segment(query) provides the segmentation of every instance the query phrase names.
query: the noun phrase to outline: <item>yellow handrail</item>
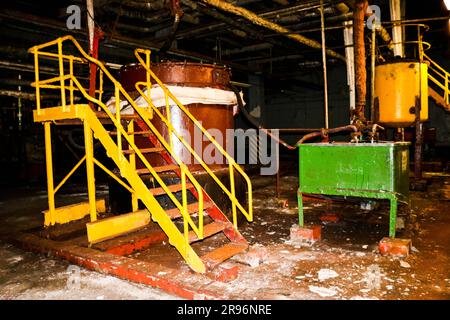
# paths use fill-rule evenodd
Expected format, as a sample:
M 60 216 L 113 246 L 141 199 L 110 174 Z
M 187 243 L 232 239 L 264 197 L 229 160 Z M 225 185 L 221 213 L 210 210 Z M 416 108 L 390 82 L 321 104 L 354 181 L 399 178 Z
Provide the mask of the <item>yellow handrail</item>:
M 179 107 L 202 132 L 208 139 L 227 160 L 229 165 L 230 175 L 230 182 L 231 190 L 228 190 L 203 160 L 182 137 L 171 124 L 169 119 L 166 119 L 154 105 L 148 95 L 145 95 L 140 86 L 146 83 L 140 82 L 136 83 L 136 88 L 141 95 L 166 125 L 168 128 L 180 141 L 202 166 L 205 170 L 214 180 L 230 199 L 232 203 L 233 219 L 234 226 L 237 227 L 236 207 L 240 210 L 242 214 L 246 217 L 248 221 L 253 221 L 252 202 L 252 186 L 249 177 L 235 161 L 209 133 L 200 123 L 179 101 L 167 88 L 145 63 L 140 55 L 143 52 L 147 57 L 150 53 L 150 50 L 140 49 L 135 49 L 135 55 L 140 63 L 145 69 L 147 74 L 151 76 L 163 91 L 165 95 L 166 107 L 168 107 L 168 102 L 169 98 Z M 248 211 L 245 210 L 235 197 L 234 180 L 233 169 L 239 172 L 246 182 L 247 183 L 248 199 Z
M 198 182 L 189 171 L 184 163 L 169 150 L 175 162 L 179 165 L 183 176 L 188 177 L 198 194 L 199 210 L 199 219 L 197 227 L 188 213 L 187 206 L 187 201 L 180 203 L 150 164 L 121 124 L 120 119 L 120 110 L 116 107 L 116 117 L 110 112 L 108 108 L 100 99 L 90 96 L 73 74 L 73 68 L 70 66 L 69 77 L 64 74 L 64 69 L 63 60 L 68 59 L 73 60 L 77 57 L 62 55 L 62 43 L 67 40 L 71 41 L 86 60 L 97 65 L 101 72 L 101 79 L 100 98 L 103 91 L 103 73 L 114 84 L 116 101 L 120 101 L 120 94 L 122 94 L 138 115 L 148 124 L 147 115 L 143 110 L 136 105 L 134 101 L 122 87 L 120 83 L 114 78 L 101 62 L 96 59 L 89 56 L 72 36 L 65 36 L 49 42 L 30 48 L 29 51 L 35 55 L 35 75 L 36 81 L 31 84 L 36 87 L 37 111 L 39 115 L 40 109 L 40 89 L 42 81 L 39 81 L 39 69 L 38 56 L 42 53 L 41 49 L 54 45 L 58 46 L 58 55 L 60 70 L 60 76 L 56 80 L 60 80 L 60 86 L 56 86 L 51 89 L 61 89 L 62 106 L 65 111 L 73 105 L 73 93 L 70 97 L 70 104 L 66 106 L 65 92 L 68 88 L 64 84 L 65 80 L 70 80 L 71 84 L 68 89 L 72 91 L 74 83 L 76 87 L 87 100 L 101 107 L 108 116 L 117 129 L 118 136 L 120 135 L 124 137 L 148 170 L 180 211 L 185 224 L 185 236 L 188 242 L 188 224 L 199 238 L 203 239 L 203 210 L 204 206 L 202 189 Z M 154 132 L 156 136 L 162 137 L 153 125 L 149 124 L 149 128 Z M 118 150 L 122 149 L 118 141 Z M 184 188 L 186 188 L 186 184 L 184 180 Z
M 446 104 L 449 104 L 449 95 L 450 91 L 449 87 L 450 73 L 448 72 L 438 64 L 434 61 L 427 55 L 423 52 L 423 56 L 425 60 L 429 63 L 428 74 L 428 78 L 441 89 L 444 91 L 444 99 Z M 441 80 L 441 81 L 436 78 L 437 75 Z M 433 74 L 430 73 L 433 72 Z

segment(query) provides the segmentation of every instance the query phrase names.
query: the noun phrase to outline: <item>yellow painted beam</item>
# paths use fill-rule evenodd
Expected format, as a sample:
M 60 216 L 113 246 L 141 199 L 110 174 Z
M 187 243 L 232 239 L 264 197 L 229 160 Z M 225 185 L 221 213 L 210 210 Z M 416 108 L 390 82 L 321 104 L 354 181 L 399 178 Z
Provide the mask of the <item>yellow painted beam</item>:
M 82 118 L 83 107 L 87 105 L 81 104 L 75 104 L 67 111 L 63 111 L 63 107 L 51 107 L 43 109 L 33 111 L 33 116 L 34 122 L 39 122 L 52 121 L 70 119 L 77 119 Z
M 90 211 L 89 208 L 89 202 L 80 202 L 82 203 L 73 204 L 56 208 L 55 209 L 55 223 L 62 224 L 81 219 L 88 215 Z M 101 199 L 96 201 L 97 212 L 106 212 L 105 200 Z M 51 225 L 51 215 L 49 210 L 43 211 L 44 217 L 44 225 L 47 226 Z
M 86 223 L 87 228 L 88 242 L 91 244 L 96 243 L 113 238 L 118 236 L 138 229 L 147 225 L 150 221 L 150 213 L 146 210 L 141 210 L 134 212 L 120 215 L 108 218 L 93 222 Z

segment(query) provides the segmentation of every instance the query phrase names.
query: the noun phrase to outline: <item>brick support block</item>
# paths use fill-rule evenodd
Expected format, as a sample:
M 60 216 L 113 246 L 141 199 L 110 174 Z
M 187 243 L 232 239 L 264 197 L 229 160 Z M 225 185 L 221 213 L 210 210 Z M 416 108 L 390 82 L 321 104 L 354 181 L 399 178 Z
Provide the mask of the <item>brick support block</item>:
M 298 225 L 293 225 L 290 230 L 290 240 L 296 242 L 296 241 L 303 242 L 308 242 L 313 243 L 321 240 L 321 226 L 319 225 L 315 226 L 301 227 Z
M 392 238 L 384 237 L 379 243 L 379 250 L 382 255 L 403 256 L 401 257 L 407 256 L 409 255 L 411 248 L 412 244 L 410 239 L 406 239 Z
M 216 281 L 223 282 L 229 282 L 235 280 L 238 276 L 239 272 L 239 268 L 238 266 L 234 266 L 230 268 L 220 267 L 220 266 L 207 273 L 208 277 Z

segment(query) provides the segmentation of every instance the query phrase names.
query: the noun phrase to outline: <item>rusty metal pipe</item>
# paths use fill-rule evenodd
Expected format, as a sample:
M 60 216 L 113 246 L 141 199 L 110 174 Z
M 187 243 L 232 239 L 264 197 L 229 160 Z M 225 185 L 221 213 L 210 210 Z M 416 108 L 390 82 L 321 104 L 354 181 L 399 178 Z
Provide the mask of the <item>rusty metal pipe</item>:
M 255 127 L 262 131 L 272 139 L 290 150 L 293 150 L 297 148 L 294 146 L 289 145 L 289 144 L 278 137 L 274 135 L 269 131 L 272 129 L 267 129 L 261 126 L 248 112 L 245 108 L 238 89 L 234 86 L 231 84 L 229 85 L 236 95 L 239 109 L 247 120 Z
M 386 29 L 380 24 L 376 29 L 376 32 L 381 39 L 387 44 L 388 48 L 392 51 L 394 47 L 393 41 L 390 35 Z M 349 12 L 349 10 L 348 6 L 344 3 L 340 3 L 334 7 L 337 9 L 345 15 Z M 373 15 L 373 12 L 367 12 L 367 8 L 365 12 L 365 17 L 367 18 Z
M 348 125 L 346 126 L 333 128 L 331 129 L 322 129 L 321 131 L 310 133 L 304 136 L 299 140 L 297 141 L 296 146 L 305 142 L 306 141 L 311 139 L 315 137 L 325 137 L 329 135 L 327 134 L 332 134 L 341 132 L 350 131 L 357 132 L 358 128 L 354 125 Z
M 218 20 L 223 21 L 223 23 L 219 24 L 214 24 L 197 28 L 193 30 L 188 30 L 183 32 L 179 32 L 179 34 L 176 38 L 178 39 L 187 38 L 192 36 L 202 31 L 202 30 L 209 31 L 213 30 L 219 26 L 225 27 L 228 25 L 234 28 L 228 30 L 239 37 L 246 38 L 251 37 L 265 42 L 269 42 L 269 44 L 284 47 L 291 48 L 286 43 L 272 39 L 266 39 L 263 34 L 255 30 L 250 27 L 224 15 L 219 12 L 210 9 L 201 5 L 198 5 L 198 3 L 190 0 L 181 0 L 183 4 L 187 5 L 193 10 L 201 12 L 203 14 L 208 15 Z
M 322 129 L 320 128 L 279 128 L 275 130 L 277 130 L 282 133 L 307 133 L 319 131 Z M 271 129 L 274 130 L 276 129 Z
M 365 15 L 368 5 L 368 0 L 356 0 L 353 17 L 353 26 L 354 30 L 353 34 L 355 69 L 355 89 L 356 99 L 354 115 L 357 120 L 365 121 L 366 90 L 366 82 L 367 80 L 365 54 L 364 32 L 365 22 Z
M 268 29 L 282 34 L 288 38 L 298 42 L 316 49 L 321 49 L 322 45 L 318 42 L 310 39 L 298 34 L 291 34 L 289 29 L 288 29 L 270 21 L 244 8 L 236 6 L 230 3 L 224 1 L 214 0 L 201 0 L 202 2 L 224 11 L 228 12 L 246 19 L 254 24 Z M 345 57 L 331 49 L 327 49 L 326 52 L 329 56 L 345 61 Z

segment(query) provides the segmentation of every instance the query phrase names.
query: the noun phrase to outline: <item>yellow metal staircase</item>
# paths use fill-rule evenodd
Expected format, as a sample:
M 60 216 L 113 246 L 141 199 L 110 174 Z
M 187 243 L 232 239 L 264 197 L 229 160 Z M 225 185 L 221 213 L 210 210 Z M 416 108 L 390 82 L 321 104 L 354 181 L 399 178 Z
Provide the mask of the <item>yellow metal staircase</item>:
M 449 96 L 450 90 L 449 85 L 450 77 L 450 73 L 448 72 L 428 56 L 423 53 L 423 59 L 428 65 L 428 76 L 429 82 L 428 91 L 429 97 L 433 99 L 437 104 L 445 109 L 445 110 L 450 111 L 450 105 Z
M 235 254 L 247 249 L 248 243 L 237 230 L 237 214 L 241 213 L 251 222 L 253 218 L 252 207 L 252 188 L 250 179 L 235 161 L 214 139 L 151 71 L 150 66 L 150 51 L 141 49 L 135 50 L 135 55 L 147 72 L 147 80 L 136 84 L 136 88 L 149 104 L 146 108 L 139 107 L 107 69 L 104 64 L 88 55 L 73 37 L 65 36 L 50 42 L 30 48 L 29 52 L 34 53 L 35 69 L 36 107 L 33 120 L 44 123 L 46 148 L 47 178 L 49 202 L 47 225 L 53 225 L 59 221 L 71 219 L 59 219 L 60 212 L 55 206 L 55 194 L 59 189 L 82 163 L 86 161 L 90 221 L 87 225 L 87 234 L 90 245 L 134 231 L 145 226 L 152 220 L 158 224 L 168 237 L 170 244 L 174 246 L 194 271 L 203 273 Z M 84 127 L 85 149 L 86 154 L 58 185 L 54 188 L 51 137 L 50 126 L 54 121 L 82 121 Z M 231 187 L 227 188 L 170 122 L 169 100 L 173 101 L 192 121 L 227 160 Z M 95 165 L 104 170 L 132 194 L 132 212 L 99 220 L 96 201 L 94 169 Z M 172 147 L 174 138 L 178 139 L 201 165 L 207 173 L 230 199 L 232 211 L 232 222 L 227 217 L 208 195 L 186 166 L 175 154 Z M 98 65 L 99 73 L 99 88 L 92 97 L 74 74 L 75 64 L 90 64 Z M 231 241 L 223 246 L 200 257 L 189 244 L 221 232 Z M 134 115 L 123 115 L 119 112 L 112 113 L 102 100 L 105 80 L 113 84 L 115 103 L 115 110 L 120 110 L 120 101 L 125 100 L 133 107 Z M 99 140 L 120 171 L 121 178 L 117 176 L 94 157 L 93 146 L 94 137 Z M 167 117 L 163 116 L 150 99 L 151 80 L 155 81 L 165 92 L 166 98 Z M 59 77 L 42 80 L 39 70 L 39 58 L 54 59 L 59 67 Z M 61 95 L 61 105 L 54 107 L 41 107 L 41 90 L 59 90 Z M 247 184 L 247 206 L 236 198 L 235 174 L 239 174 Z M 143 155 L 151 152 L 160 153 L 168 164 L 154 168 Z M 166 126 L 170 133 L 170 138 L 167 142 L 150 121 L 156 115 Z M 179 176 L 179 183 L 170 185 L 166 184 L 160 174 L 169 170 Z M 135 143 L 134 139 L 137 134 L 148 136 L 152 146 L 140 149 Z M 173 208 L 165 210 L 157 198 L 162 195 L 168 197 L 173 204 Z M 140 175 L 149 174 L 159 187 L 148 188 Z M 80 56 L 65 54 L 62 47 L 67 44 L 73 46 Z M 86 103 L 75 103 L 75 95 L 80 95 Z M 188 203 L 188 192 L 196 198 L 195 203 Z M 136 169 L 137 158 L 143 163 L 144 168 Z M 209 217 L 212 222 L 204 225 L 204 215 Z M 177 228 L 176 219 L 182 219 L 182 228 Z M 137 201 L 141 201 L 145 209 L 139 210 Z M 143 92 L 147 88 L 147 95 Z M 113 130 L 106 129 L 112 126 Z

